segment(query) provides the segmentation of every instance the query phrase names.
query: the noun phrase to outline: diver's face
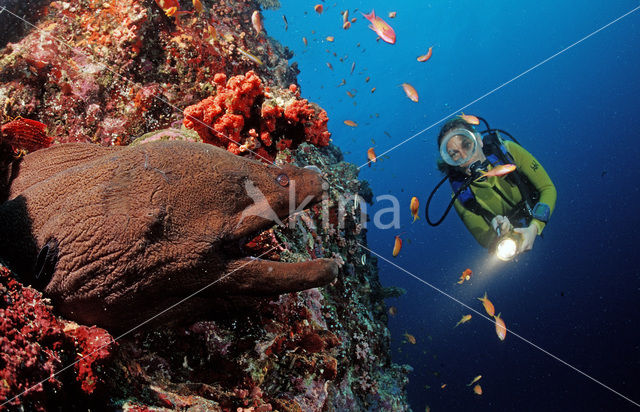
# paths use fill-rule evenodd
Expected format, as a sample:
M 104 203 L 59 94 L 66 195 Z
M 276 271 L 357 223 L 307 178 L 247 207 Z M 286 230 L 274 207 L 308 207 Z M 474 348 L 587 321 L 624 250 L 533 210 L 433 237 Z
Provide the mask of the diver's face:
M 455 135 L 447 142 L 446 149 L 452 160 L 459 161 L 462 159 L 469 159 L 458 166 L 468 172 L 468 167 L 473 163 L 479 160 L 484 161 L 485 157 L 482 150 L 475 150 L 475 153 L 471 153 L 474 147 L 473 141 L 466 136 L 459 135 Z M 478 142 L 478 147 L 482 148 L 482 141 Z
M 447 143 L 446 148 L 447 152 L 452 160 L 456 162 L 469 158 L 470 153 L 474 146 L 473 142 L 468 137 L 460 135 L 456 135 L 451 137 Z

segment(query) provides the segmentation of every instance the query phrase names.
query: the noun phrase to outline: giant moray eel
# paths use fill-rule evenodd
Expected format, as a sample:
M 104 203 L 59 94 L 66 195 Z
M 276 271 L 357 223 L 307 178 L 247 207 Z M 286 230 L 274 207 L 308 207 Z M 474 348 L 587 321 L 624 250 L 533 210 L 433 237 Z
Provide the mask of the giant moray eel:
M 317 172 L 288 165 L 281 169 L 237 156 L 211 145 L 180 141 L 156 141 L 135 146 L 110 148 L 78 143 L 62 144 L 28 154 L 9 171 L 12 176 L 6 201 L 0 205 L 1 238 L 0 251 L 2 258 L 25 282 L 41 289 L 61 315 L 85 324 L 94 324 L 117 331 L 132 327 L 207 285 L 217 282 L 170 311 L 169 318 L 184 318 L 206 310 L 215 310 L 217 302 L 240 297 L 270 296 L 324 285 L 334 279 L 338 271 L 336 262 L 327 258 L 295 263 L 269 261 L 243 255 L 240 247 L 252 236 L 273 225 L 273 221 L 264 217 L 269 205 L 280 219 L 289 215 L 289 185 L 294 184 L 298 204 L 309 195 L 314 203 L 320 201 L 323 181 Z M 254 203 L 246 187 L 260 190 L 269 204 Z

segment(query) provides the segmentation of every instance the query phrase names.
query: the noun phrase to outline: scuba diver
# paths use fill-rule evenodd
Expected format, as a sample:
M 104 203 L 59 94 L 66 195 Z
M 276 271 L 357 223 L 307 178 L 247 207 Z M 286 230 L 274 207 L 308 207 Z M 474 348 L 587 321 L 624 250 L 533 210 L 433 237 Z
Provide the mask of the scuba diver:
M 437 137 L 440 156 L 437 167 L 446 175 L 433 190 L 426 204 L 426 218 L 430 225 L 437 226 L 442 222 L 453 205 L 467 228 L 478 242 L 502 260 L 510 260 L 518 254 L 531 249 L 537 236 L 541 234 L 555 207 L 557 193 L 554 185 L 541 164 L 509 134 L 503 130 L 491 128 L 486 120 L 475 116 L 463 115 L 446 121 Z M 448 179 L 453 190 L 453 197 L 442 217 L 436 223 L 429 219 L 429 204 L 436 191 Z M 481 120 L 487 129 L 479 133 L 473 125 L 479 125 Z M 504 140 L 502 135 L 508 136 L 511 140 Z

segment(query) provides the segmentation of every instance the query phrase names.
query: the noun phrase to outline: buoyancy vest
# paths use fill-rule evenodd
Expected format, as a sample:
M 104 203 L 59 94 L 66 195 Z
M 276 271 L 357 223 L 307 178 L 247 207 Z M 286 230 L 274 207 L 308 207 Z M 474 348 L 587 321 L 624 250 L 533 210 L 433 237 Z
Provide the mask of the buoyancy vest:
M 528 226 L 532 218 L 532 209 L 539 198 L 539 192 L 531 183 L 528 178 L 517 170 L 504 177 L 511 183 L 517 187 L 522 197 L 522 201 L 515 205 L 508 199 L 495 187 L 493 188 L 503 199 L 508 204 L 512 207 L 512 214 L 507 216 L 514 226 L 519 227 Z M 449 175 L 449 179 L 453 192 L 456 193 L 462 189 L 457 198 L 466 209 L 485 218 L 488 223 L 496 216 L 493 213 L 485 209 L 478 203 L 472 190 L 469 184 L 469 176 L 458 172 L 454 172 Z M 493 167 L 505 164 L 515 163 L 514 159 L 505 146 L 502 139 L 497 131 L 489 131 L 483 138 L 483 145 L 482 149 L 488 162 Z

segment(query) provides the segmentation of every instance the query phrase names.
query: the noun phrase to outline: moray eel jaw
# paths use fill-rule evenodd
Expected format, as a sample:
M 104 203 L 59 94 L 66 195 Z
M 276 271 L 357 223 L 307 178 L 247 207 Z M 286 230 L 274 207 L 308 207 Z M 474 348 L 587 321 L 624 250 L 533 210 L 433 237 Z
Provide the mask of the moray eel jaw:
M 292 166 L 279 168 L 237 156 L 207 144 L 176 141 L 156 141 L 135 146 L 106 148 L 85 144 L 61 144 L 29 154 L 12 172 L 15 177 L 10 186 L 9 199 L 0 206 L 0 221 L 7 224 L 7 236 L 0 246 L 2 256 L 27 283 L 37 283 L 64 316 L 85 324 L 96 324 L 111 330 L 123 330 L 134 326 L 172 305 L 198 292 L 198 302 L 217 302 L 245 297 L 270 296 L 325 285 L 336 277 L 339 267 L 331 258 L 294 263 L 274 262 L 243 256 L 238 252 L 240 244 L 249 237 L 284 220 L 306 200 L 306 208 L 322 199 L 323 181 L 318 173 Z M 171 310 L 169 316 L 174 320 L 194 317 L 203 306 L 184 303 Z M 295 193 L 295 202 L 290 203 L 290 193 Z

